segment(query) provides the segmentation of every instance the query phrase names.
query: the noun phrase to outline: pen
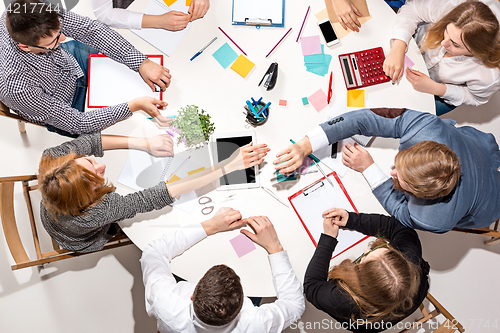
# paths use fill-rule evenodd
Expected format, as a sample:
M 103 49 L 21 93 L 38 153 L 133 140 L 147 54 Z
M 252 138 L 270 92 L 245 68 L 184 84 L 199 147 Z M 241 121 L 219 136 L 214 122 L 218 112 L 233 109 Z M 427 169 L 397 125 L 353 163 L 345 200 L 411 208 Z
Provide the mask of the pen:
M 174 119 L 178 116 L 173 115 L 175 116 L 167 116 L 167 118 Z M 152 117 L 147 117 L 148 120 L 152 120 L 154 118 Z
M 331 73 L 329 81 L 328 94 L 327 102 L 329 105 L 332 95 L 332 79 L 333 71 L 331 71 Z
M 218 37 L 214 37 L 211 41 L 198 52 L 189 60 L 191 61 L 201 54 L 204 50 L 214 42 L 217 38 Z
M 191 157 L 190 155 L 185 161 L 181 163 L 181 164 L 169 177 L 166 182 L 168 183 L 173 176 L 174 176 L 176 172 L 180 170 L 180 169 Z
M 269 194 L 281 203 L 288 208 L 290 207 L 275 194 L 270 190 L 267 188 L 263 186 L 261 188 L 266 192 Z
M 266 59 L 274 50 L 283 40 L 290 32 L 292 29 L 291 27 L 279 41 L 271 50 L 266 56 Z
M 246 57 L 248 55 L 234 42 L 235 41 L 231 39 L 222 29 L 223 28 L 218 27 L 221 32 L 237 47 Z
M 310 7 L 309 5 L 307 10 L 302 24 L 298 35 L 296 41 L 297 42 L 299 41 L 301 34 L 302 31 L 306 20 L 310 9 Z
M 315 163 L 318 169 L 329 183 L 333 186 L 333 184 L 329 178 L 327 176 L 322 169 L 319 164 L 320 160 L 315 156 L 312 153 L 308 155 Z M 291 139 L 290 141 L 294 144 L 296 143 L 295 141 Z
M 255 115 L 259 116 L 259 114 L 266 110 L 271 104 L 271 102 L 269 102 Z M 266 114 L 265 112 L 264 115 Z

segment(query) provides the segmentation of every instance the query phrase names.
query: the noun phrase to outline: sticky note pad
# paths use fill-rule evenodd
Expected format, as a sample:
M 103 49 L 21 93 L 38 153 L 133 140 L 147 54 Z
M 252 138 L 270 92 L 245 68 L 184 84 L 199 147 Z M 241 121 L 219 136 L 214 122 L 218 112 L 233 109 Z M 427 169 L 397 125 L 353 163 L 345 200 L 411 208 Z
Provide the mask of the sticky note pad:
M 347 107 L 364 107 L 365 105 L 365 99 L 364 90 L 348 90 L 347 93 Z
M 173 175 L 169 181 L 165 183 L 170 184 L 181 179 L 181 177 L 180 179 L 177 175 Z
M 308 97 L 308 100 L 318 112 L 322 110 L 327 104 L 327 97 L 323 90 L 321 89 L 320 89 L 312 95 Z
M 190 6 L 191 2 L 191 0 L 186 0 L 186 6 Z
M 246 236 L 243 234 L 241 234 L 230 240 L 230 242 L 234 249 L 239 259 L 243 256 L 256 249 L 255 245 L 252 240 L 251 240 Z
M 205 170 L 205 167 L 203 167 L 190 171 L 187 172 L 188 176 L 189 176 L 202 171 Z
M 285 175 L 281 173 L 278 171 L 276 171 L 277 176 L 277 180 L 278 182 L 289 181 L 297 180 L 297 176 L 295 172 L 293 174 L 289 175 Z
M 167 4 L 165 5 L 170 6 L 178 0 L 162 0 Z
M 287 104 L 287 100 L 281 100 L 280 98 L 279 103 L 279 105 L 282 106 L 286 106 Z
M 226 68 L 238 58 L 238 54 L 228 45 L 228 43 L 223 44 L 218 50 L 213 53 L 213 57 L 218 61 L 223 68 Z
M 308 98 L 307 97 L 303 97 L 302 100 L 303 105 L 308 105 L 309 103 Z
M 304 56 L 309 55 L 317 54 L 321 54 L 322 52 L 320 38 L 319 34 L 315 36 L 301 37 L 301 42 L 302 52 Z
M 243 55 L 240 55 L 232 65 L 231 68 L 232 69 L 239 74 L 244 78 L 245 78 L 250 71 L 254 66 L 254 63 L 252 62 L 247 58 Z
M 412 68 L 414 66 L 414 62 L 406 55 L 405 54 L 404 61 L 404 69 L 406 70 L 407 67 Z

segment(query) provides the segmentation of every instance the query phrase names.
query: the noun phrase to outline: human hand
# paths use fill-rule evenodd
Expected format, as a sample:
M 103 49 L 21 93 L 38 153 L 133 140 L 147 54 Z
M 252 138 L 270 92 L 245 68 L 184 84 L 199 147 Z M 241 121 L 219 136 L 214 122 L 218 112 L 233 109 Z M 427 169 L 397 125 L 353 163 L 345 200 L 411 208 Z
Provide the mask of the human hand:
M 441 96 L 446 92 L 446 85 L 436 82 L 427 75 L 419 71 L 407 68 L 406 73 L 406 77 L 412 85 L 414 89 L 420 92 L 425 93 Z
M 200 18 L 204 17 L 208 10 L 210 6 L 209 0 L 192 0 L 189 8 L 187 12 L 191 14 L 191 18 L 190 21 L 193 21 L 199 18 Z
M 324 219 L 323 223 L 324 229 L 324 233 L 331 236 L 335 238 L 338 236 L 339 228 L 345 226 L 348 220 L 349 214 L 345 209 L 335 208 L 331 208 L 324 212 L 323 215 Z
M 306 136 L 298 142 L 289 146 L 277 154 L 278 159 L 273 162 L 276 170 L 283 174 L 291 174 L 302 165 L 304 158 L 312 152 L 312 148 L 308 137 Z
M 152 137 L 146 139 L 147 151 L 150 154 L 157 157 L 174 156 L 173 141 L 170 135 L 166 134 L 161 134 L 156 136 Z
M 149 85 L 153 92 L 155 91 L 154 83 L 156 83 L 161 89 L 163 92 L 169 86 L 171 79 L 171 75 L 168 69 L 154 62 L 149 59 L 145 59 L 138 69 L 141 76 L 145 82 Z
M 393 83 L 397 82 L 402 76 L 404 72 L 404 58 L 406 47 L 406 43 L 401 40 L 395 39 L 391 49 L 383 64 L 383 70 L 386 75 L 391 78 Z
M 273 225 L 269 219 L 265 216 L 254 216 L 246 219 L 247 224 L 251 227 L 254 233 L 244 229 L 243 228 L 240 232 L 244 234 L 257 244 L 263 247 L 270 254 L 277 253 L 283 251 L 283 248 L 279 240 L 276 232 Z
M 340 24 L 346 31 L 348 28 L 354 31 L 359 32 L 359 27 L 361 27 L 361 24 L 356 16 L 361 16 L 361 13 L 359 11 L 350 0 L 332 0 L 332 4 Z
M 146 97 L 141 97 L 131 100 L 128 104 L 129 108 L 131 112 L 135 112 L 141 110 L 145 112 L 150 116 L 155 119 L 159 126 L 167 126 L 170 124 L 171 120 L 162 116 L 158 110 L 168 105 L 168 103 L 154 98 L 145 96 Z
M 182 30 L 186 27 L 190 20 L 191 15 L 178 11 L 170 11 L 159 16 L 159 23 L 160 27 L 166 30 L 173 31 L 177 31 Z
M 253 145 L 253 143 L 249 143 L 235 151 L 228 159 L 228 167 L 227 165 L 228 172 L 245 169 L 259 164 L 263 162 L 265 157 L 270 150 L 267 146 L 267 144 L 263 144 Z
M 356 143 L 354 143 L 354 146 L 349 143 L 343 148 L 342 159 L 343 164 L 352 169 L 358 172 L 362 172 L 368 168 L 368 167 L 374 163 L 373 159 L 367 150 L 362 147 Z
M 245 226 L 245 220 L 242 220 L 242 216 L 240 212 L 231 208 L 225 207 L 221 207 L 217 212 L 212 218 L 208 220 L 201 223 L 207 235 L 209 236 L 219 232 L 231 231 Z

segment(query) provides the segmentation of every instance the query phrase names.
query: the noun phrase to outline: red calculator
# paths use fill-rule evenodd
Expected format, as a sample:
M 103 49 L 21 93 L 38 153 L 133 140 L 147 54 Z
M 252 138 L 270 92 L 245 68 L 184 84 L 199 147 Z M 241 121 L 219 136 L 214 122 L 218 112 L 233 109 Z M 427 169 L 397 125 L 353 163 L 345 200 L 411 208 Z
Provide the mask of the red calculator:
M 352 89 L 361 88 L 390 81 L 390 78 L 385 75 L 383 71 L 383 64 L 385 57 L 382 47 L 375 48 L 357 52 L 339 55 L 339 58 L 346 86 L 348 90 Z

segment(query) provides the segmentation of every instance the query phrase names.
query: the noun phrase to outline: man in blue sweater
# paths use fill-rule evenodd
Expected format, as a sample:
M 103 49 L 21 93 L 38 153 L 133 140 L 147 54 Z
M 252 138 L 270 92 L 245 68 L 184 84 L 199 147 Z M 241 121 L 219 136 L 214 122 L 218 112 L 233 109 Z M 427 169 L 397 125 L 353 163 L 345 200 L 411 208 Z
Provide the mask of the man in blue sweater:
M 413 228 L 439 233 L 444 233 L 455 227 L 468 228 L 489 227 L 500 215 L 500 156 L 499 147 L 493 135 L 482 132 L 468 126 L 456 128 L 454 120 L 442 120 L 434 115 L 406 109 L 385 109 L 379 108 L 349 112 L 321 124 L 296 144 L 290 146 L 278 154 L 278 158 L 274 163 L 281 172 L 290 173 L 301 165 L 303 158 L 315 150 L 356 134 L 385 137 L 400 138 L 400 150 L 395 160 L 395 169 L 391 172 L 394 182 L 380 170 L 359 146 L 349 146 L 343 157 L 343 163 L 362 173 L 369 183 L 374 194 L 385 209 L 403 224 Z

